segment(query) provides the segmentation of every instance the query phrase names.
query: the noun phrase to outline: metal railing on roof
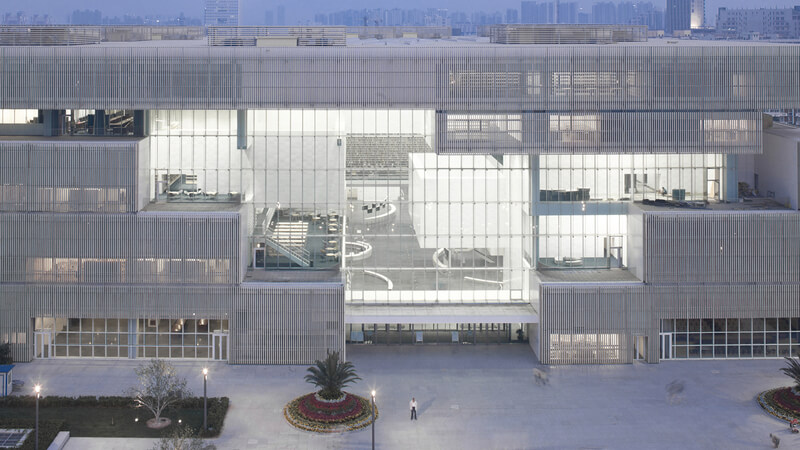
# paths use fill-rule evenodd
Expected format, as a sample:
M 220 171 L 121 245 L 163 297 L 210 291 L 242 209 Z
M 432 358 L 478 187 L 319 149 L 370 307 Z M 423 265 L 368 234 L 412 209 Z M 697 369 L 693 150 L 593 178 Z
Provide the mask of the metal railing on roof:
M 0 45 L 7 46 L 45 46 L 82 45 L 98 43 L 102 41 L 102 32 L 101 27 L 93 26 L 32 26 L 4 25 L 0 27 Z
M 138 25 L 112 26 L 50 25 L 38 26 L 16 25 L 2 25 L 0 29 L 0 45 L 9 46 L 62 46 L 95 44 L 102 42 L 129 42 L 163 40 L 192 40 L 203 39 L 205 35 L 205 27 L 167 26 L 150 26 Z
M 400 38 L 437 39 L 446 39 L 452 37 L 452 28 L 448 26 L 347 26 L 347 35 L 356 35 L 361 39 L 385 39 Z
M 342 26 L 246 26 L 242 27 L 208 27 L 208 46 L 259 46 L 259 40 L 265 40 L 279 38 L 285 38 L 293 41 L 295 46 L 346 46 L 346 27 Z
M 647 27 L 639 25 L 586 25 L 564 24 L 500 24 L 490 26 L 489 35 L 491 43 L 506 44 L 607 44 L 622 42 L 642 42 L 647 41 Z

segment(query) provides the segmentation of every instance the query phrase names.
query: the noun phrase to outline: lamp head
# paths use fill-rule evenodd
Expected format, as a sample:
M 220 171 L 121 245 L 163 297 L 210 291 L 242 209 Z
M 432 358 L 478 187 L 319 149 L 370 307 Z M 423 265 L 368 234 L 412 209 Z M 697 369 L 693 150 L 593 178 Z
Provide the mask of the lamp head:
M 371 396 L 374 398 L 376 395 L 376 391 L 374 390 L 371 391 Z
M 208 370 L 207 368 L 203 368 L 203 375 L 207 375 L 208 374 Z
M 37 395 L 38 394 L 41 392 L 41 386 L 38 384 L 34 386 L 34 391 Z

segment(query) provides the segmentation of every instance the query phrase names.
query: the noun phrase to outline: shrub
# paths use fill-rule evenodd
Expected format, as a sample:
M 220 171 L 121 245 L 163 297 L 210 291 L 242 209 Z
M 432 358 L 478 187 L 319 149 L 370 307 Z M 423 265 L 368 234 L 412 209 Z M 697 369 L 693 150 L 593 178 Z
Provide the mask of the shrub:
M 0 365 L 5 365 L 13 363 L 13 356 L 12 358 L 10 343 L 0 344 Z
M 357 375 L 352 363 L 340 360 L 339 352 L 329 352 L 327 356 L 324 360 L 317 360 L 314 365 L 307 369 L 308 374 L 304 378 L 306 382 L 313 384 L 320 389 L 319 394 L 322 398 L 329 400 L 337 399 L 341 397 L 343 388 L 358 380 L 362 380 Z
M 781 368 L 780 371 L 782 372 L 793 380 L 795 384 L 795 390 L 800 390 L 800 364 L 797 359 L 794 359 L 790 357 L 784 357 L 787 367 Z
M 39 448 L 47 448 L 52 442 L 60 431 L 66 431 L 65 421 L 47 421 L 39 420 L 39 438 L 40 444 Z M 35 429 L 35 421 L 28 419 L 2 419 L 0 422 L 0 428 L 6 428 L 11 429 L 22 428 Z M 32 431 L 21 447 L 18 449 L 25 450 L 34 450 L 35 446 L 35 432 Z

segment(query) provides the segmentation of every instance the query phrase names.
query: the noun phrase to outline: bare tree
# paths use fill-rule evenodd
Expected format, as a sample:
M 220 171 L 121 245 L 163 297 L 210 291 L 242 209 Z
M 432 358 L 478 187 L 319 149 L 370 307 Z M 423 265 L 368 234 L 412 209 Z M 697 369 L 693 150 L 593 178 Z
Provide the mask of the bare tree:
M 182 398 L 191 394 L 186 385 L 186 379 L 178 376 L 174 367 L 164 360 L 153 359 L 148 363 L 142 364 L 135 370 L 138 380 L 138 384 L 128 389 L 127 393 L 133 400 L 137 408 L 144 407 L 154 415 L 153 424 L 157 427 L 166 425 L 166 419 L 162 421 L 161 413 L 169 406 Z
M 191 427 L 186 426 L 176 428 L 167 436 L 162 437 L 154 446 L 151 450 L 216 450 L 216 446 L 212 444 L 206 444 Z

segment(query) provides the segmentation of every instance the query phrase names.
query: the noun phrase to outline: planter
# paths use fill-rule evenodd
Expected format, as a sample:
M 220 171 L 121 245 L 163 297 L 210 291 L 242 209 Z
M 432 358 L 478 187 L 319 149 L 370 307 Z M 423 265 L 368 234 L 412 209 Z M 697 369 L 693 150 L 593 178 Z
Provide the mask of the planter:
M 306 394 L 291 401 L 284 407 L 284 416 L 291 425 L 302 430 L 323 433 L 350 431 L 364 428 L 372 423 L 371 403 L 368 399 L 345 392 L 344 397 L 332 401 L 323 399 L 315 393 Z M 375 415 L 377 420 L 378 414 L 376 406 Z
M 768 413 L 782 420 L 790 422 L 794 419 L 800 420 L 800 396 L 790 387 L 783 387 L 762 392 L 758 395 L 757 400 L 760 406 Z

